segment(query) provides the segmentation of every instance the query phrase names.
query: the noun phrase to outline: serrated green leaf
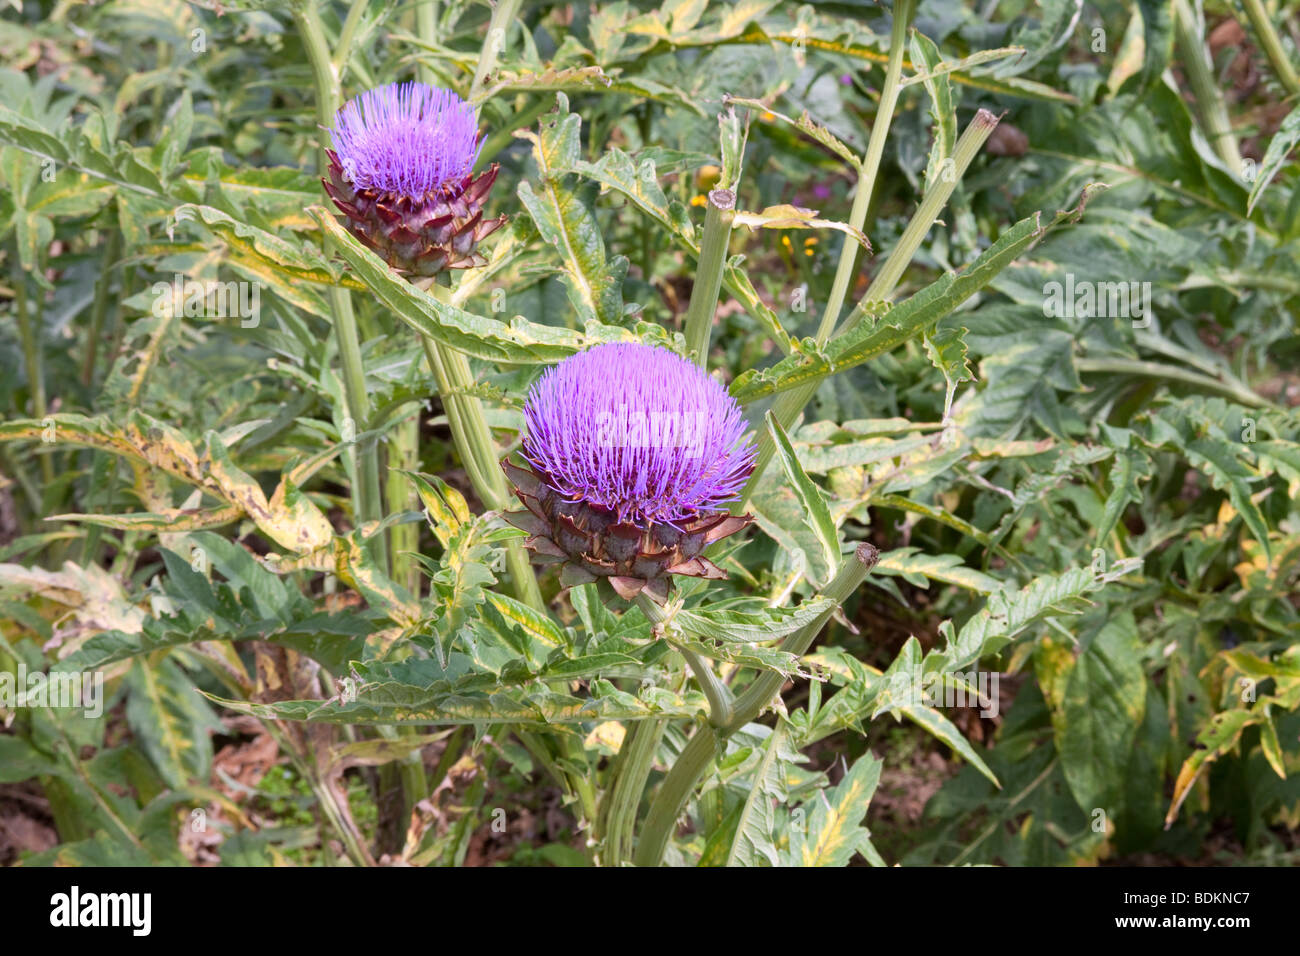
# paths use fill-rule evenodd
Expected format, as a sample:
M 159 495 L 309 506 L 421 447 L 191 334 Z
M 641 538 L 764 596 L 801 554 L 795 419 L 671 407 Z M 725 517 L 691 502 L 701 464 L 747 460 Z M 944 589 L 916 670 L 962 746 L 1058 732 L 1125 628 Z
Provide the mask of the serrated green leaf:
M 1109 619 L 1084 647 L 1066 681 L 1061 718 L 1055 722 L 1057 751 L 1060 755 L 1066 779 L 1080 806 L 1090 814 L 1097 807 L 1112 815 L 1118 811 L 1117 801 L 1123 788 L 1123 773 L 1130 760 L 1133 742 L 1144 718 L 1146 680 L 1143 672 L 1137 626 L 1131 614 L 1121 614 Z
M 792 831 L 789 853 L 781 855 L 790 865 L 839 867 L 846 866 L 857 852 L 865 848 L 868 832 L 861 825 L 879 782 L 883 761 L 868 753 L 857 759 L 841 781 L 827 796 L 820 792 L 813 802 L 813 809 L 806 822 L 806 830 Z
M 1287 162 L 1287 158 L 1300 141 L 1300 105 L 1287 115 L 1273 136 L 1257 171 L 1247 199 L 1247 216 L 1252 213 L 1264 191 Z
M 805 521 L 816 537 L 827 567 L 833 568 L 839 565 L 840 548 L 837 529 L 822 491 L 811 480 L 803 470 L 784 430 L 769 409 L 764 418 L 773 437 L 781 464 L 799 501 Z
M 729 610 L 683 609 L 675 615 L 674 620 L 689 633 L 713 640 L 741 642 L 763 642 L 781 638 L 803 627 L 834 606 L 830 600 L 822 597 L 813 597 L 794 608 L 768 608 L 752 612 Z
M 484 316 L 474 314 L 441 302 L 414 287 L 394 272 L 377 256 L 358 242 L 322 207 L 312 207 L 309 211 L 367 287 L 404 322 L 418 332 L 469 355 L 496 362 L 527 365 L 556 361 L 593 345 L 610 341 L 632 341 L 633 335 L 620 328 L 596 324 L 589 325 L 585 334 L 562 328 L 537 324 L 517 316 L 509 324 Z
M 518 195 L 545 241 L 559 252 L 572 303 L 584 323 L 599 322 L 612 325 L 623 320 L 622 284 L 627 274 L 628 260 L 623 256 L 607 259 L 604 240 L 594 214 L 574 177 L 566 175 L 566 171 L 576 167 L 580 158 L 580 117 L 568 111 L 567 97 L 560 93 L 556 113 L 544 117 L 539 134 L 526 132 L 519 134 L 532 143 L 540 179 L 537 190 L 527 180 L 519 184 Z

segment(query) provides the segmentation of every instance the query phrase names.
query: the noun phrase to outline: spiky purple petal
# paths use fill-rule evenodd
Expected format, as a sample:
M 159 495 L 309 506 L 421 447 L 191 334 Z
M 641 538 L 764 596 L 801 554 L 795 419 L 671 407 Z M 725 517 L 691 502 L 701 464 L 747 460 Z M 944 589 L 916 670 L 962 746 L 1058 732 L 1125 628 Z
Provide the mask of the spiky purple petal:
M 739 495 L 753 467 L 755 449 L 747 437 L 747 426 L 739 407 L 722 386 L 693 363 L 664 349 L 630 343 L 611 343 L 573 355 L 547 371 L 532 387 L 525 406 L 527 431 L 522 452 L 553 490 L 572 501 L 580 501 L 613 511 L 621 521 L 674 523 L 718 511 Z
M 414 82 L 391 84 L 366 91 L 348 102 L 336 115 L 334 127 L 328 131 L 346 178 L 359 189 L 372 189 L 417 200 L 448 183 L 460 183 L 470 173 L 480 149 L 475 110 L 452 91 Z

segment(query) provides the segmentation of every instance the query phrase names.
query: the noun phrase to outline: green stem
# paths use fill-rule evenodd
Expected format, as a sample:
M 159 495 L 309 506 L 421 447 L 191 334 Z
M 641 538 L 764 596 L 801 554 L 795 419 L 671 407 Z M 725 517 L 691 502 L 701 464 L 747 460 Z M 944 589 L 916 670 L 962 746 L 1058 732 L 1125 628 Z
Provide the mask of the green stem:
M 656 866 L 660 864 L 670 835 L 696 786 L 710 764 L 719 744 L 754 719 L 769 705 L 784 683 L 783 675 L 765 671 L 754 679 L 736 702 L 732 719 L 725 727 L 702 726 L 691 739 L 666 777 L 652 804 L 633 859 L 638 866 Z M 801 656 L 806 652 L 830 618 L 835 607 L 839 607 L 863 581 L 878 559 L 878 552 L 870 544 L 858 544 L 852 557 L 845 562 L 822 594 L 834 602 L 832 607 L 782 641 L 779 649 Z
M 862 320 L 869 304 L 887 300 L 894 292 L 903 274 L 956 187 L 998 123 L 998 119 L 989 111 L 980 109 L 958 139 L 953 152 L 954 169 L 952 177 L 939 177 L 924 195 L 921 204 L 911 218 L 904 232 L 879 271 L 874 277 L 865 294 L 843 324 L 840 333 L 848 332 Z
M 350 56 L 353 39 L 361 21 L 363 15 L 369 5 L 369 0 L 352 0 L 351 6 L 340 32 L 337 46 L 331 62 L 334 73 L 337 77 L 341 77 Z M 437 4 L 430 0 L 428 6 L 432 7 Z
M 906 51 L 906 35 L 915 11 L 915 0 L 900 0 L 894 5 L 890 46 L 884 82 L 867 148 L 859 167 L 858 182 L 848 224 L 861 231 L 875 193 L 884 151 L 901 88 L 901 73 Z M 860 246 L 846 235 L 827 306 L 820 321 L 816 339 L 819 347 L 829 341 L 843 306 L 855 269 Z M 779 395 L 774 404 L 773 412 L 784 429 L 789 428 L 815 394 L 821 378 Z M 742 496 L 732 509 L 737 513 L 743 512 L 776 450 L 771 435 L 764 429 L 759 431 L 754 469 Z
M 693 651 L 680 646 L 679 650 L 708 700 L 710 712 L 710 722 L 716 726 L 726 726 L 733 717 L 733 698 L 729 688 L 719 680 L 706 661 Z M 660 626 L 670 621 L 670 616 L 663 607 L 643 593 L 637 596 L 636 603 L 653 626 Z
M 473 488 L 487 509 L 500 509 L 505 503 L 504 488 L 499 488 L 492 478 L 492 473 L 500 469 L 495 467 L 496 449 L 480 407 L 474 397 L 465 393 L 473 384 L 473 377 L 465 356 L 427 336 L 422 336 L 422 344 L 446 412 L 454 443 Z
M 708 195 L 708 205 L 694 283 L 685 322 L 685 334 L 688 353 L 701 368 L 707 367 L 709 343 L 726 261 L 736 202 L 735 193 L 727 189 L 714 189 Z
M 1279 81 L 1291 97 L 1300 96 L 1300 76 L 1288 58 L 1279 36 L 1272 23 L 1262 0 L 1242 0 L 1242 5 L 1259 44 Z
M 679 646 L 679 650 L 704 693 L 708 702 L 710 711 L 710 723 L 719 727 L 725 727 L 734 717 L 734 699 L 729 688 L 716 675 L 707 661 L 690 649 Z
M 570 772 L 570 778 L 578 796 L 587 828 L 593 827 L 598 818 L 599 806 L 593 779 L 588 775 L 575 771 Z M 583 755 L 584 747 L 580 739 L 565 737 L 566 742 L 563 746 L 567 753 L 567 759 L 577 767 L 582 765 L 574 761 Z
M 111 368 L 122 347 L 126 332 L 127 323 L 123 321 L 120 309 L 114 309 L 111 314 L 109 346 L 105 353 L 106 365 Z M 125 289 L 133 288 L 137 277 L 137 272 L 135 268 L 124 264 L 120 281 L 120 288 Z
M 365 384 L 364 367 L 350 293 L 342 287 L 334 286 L 329 290 L 335 330 L 342 368 L 342 379 L 349 416 L 357 433 L 367 430 L 369 423 L 369 402 Z M 323 127 L 331 126 L 340 104 L 341 94 L 338 70 L 333 63 L 321 23 L 317 0 L 300 0 L 293 7 L 293 16 L 311 65 L 316 95 L 317 123 Z M 382 518 L 377 442 L 370 440 L 355 449 L 353 503 L 357 524 Z M 371 549 L 381 569 L 387 572 L 387 554 L 382 539 Z M 319 157 L 319 168 L 324 170 L 328 162 L 322 146 Z
M 509 492 L 499 462 L 497 450 L 484 416 L 479 398 L 465 393 L 475 383 L 465 355 L 426 336 L 420 336 L 446 412 L 456 448 L 473 488 L 485 507 L 490 510 L 502 510 L 509 503 Z M 518 538 L 506 541 L 506 565 L 517 598 L 537 610 L 545 613 L 546 608 L 526 551 Z
M 1206 135 L 1219 157 L 1234 175 L 1241 175 L 1242 159 L 1231 126 L 1222 92 L 1214 77 L 1211 59 L 1199 32 L 1197 19 L 1188 0 L 1174 0 L 1175 40 L 1180 60 L 1192 90 Z
M 419 572 L 414 556 L 419 547 L 418 536 L 419 526 L 413 522 L 392 526 L 389 532 L 392 574 L 393 578 L 414 595 L 419 593 Z M 390 467 L 412 472 L 418 471 L 418 431 L 420 416 L 418 410 L 397 425 L 393 432 L 390 461 Z M 409 482 L 393 475 L 387 482 L 385 487 L 388 513 L 418 510 L 418 501 L 414 488 Z
M 487 32 L 475 71 L 469 98 L 474 99 L 480 92 L 488 74 L 495 68 L 500 52 L 504 49 L 507 31 L 518 16 L 521 0 L 497 0 L 493 9 Z M 433 39 L 428 36 L 422 36 L 422 39 Z
M 29 311 L 26 276 L 15 257 L 14 274 L 14 285 L 17 322 L 31 397 L 32 417 L 39 420 L 44 419 L 47 413 L 47 404 L 41 343 L 42 322 L 38 313 L 34 321 Z M 40 459 L 42 477 L 47 487 L 54 479 L 53 461 L 49 454 L 41 454 Z
M 109 233 L 105 245 L 95 288 L 94 301 L 92 307 L 90 327 L 87 340 L 87 351 L 83 363 L 81 379 L 84 385 L 89 386 L 93 383 L 98 349 L 108 311 L 112 272 L 116 265 L 121 250 L 121 233 L 113 228 Z
M 1080 358 L 1074 359 L 1077 370 L 1086 373 L 1105 373 L 1134 375 L 1146 378 L 1158 378 L 1187 383 L 1205 390 L 1221 394 L 1249 407 L 1268 407 L 1270 403 L 1248 388 L 1175 366 L 1156 362 L 1118 358 Z
M 417 804 L 429 795 L 429 785 L 423 761 L 423 756 L 419 748 L 409 752 L 396 761 L 400 781 L 403 805 L 400 832 L 404 834 L 409 826 L 412 814 Z M 419 733 L 420 727 L 409 725 L 394 726 L 380 725 L 378 729 L 380 736 L 387 740 L 396 741 L 400 738 L 413 736 Z
M 866 152 L 860 165 L 857 187 L 849 221 L 851 228 L 861 231 L 872 200 L 891 123 L 901 89 L 900 80 L 906 49 L 907 32 L 915 11 L 915 0 L 902 0 L 894 4 L 890 46 L 885 78 Z M 858 243 L 846 234 L 826 310 L 823 314 L 817 335 L 817 343 L 824 346 L 837 322 L 851 282 L 860 248 Z
M 467 725 L 458 726 L 448 739 L 437 764 L 428 779 L 435 789 L 444 781 L 451 768 L 457 762 L 468 729 Z
M 954 149 L 954 174 L 949 182 L 941 177 L 925 194 L 899 240 L 861 299 L 839 329 L 837 334 L 843 334 L 854 328 L 866 315 L 869 304 L 885 300 L 893 294 L 898 282 L 953 191 L 997 123 L 997 118 L 982 108 L 963 132 Z M 815 394 L 824 378 L 817 378 L 780 394 L 773 403 L 772 412 L 784 429 L 789 429 Z M 743 511 L 758 484 L 758 480 L 772 459 L 775 449 L 770 432 L 764 429 L 758 435 L 755 467 L 742 498 L 735 507 L 737 511 Z
M 639 867 L 657 866 L 661 864 L 668 840 L 695 787 L 713 761 L 722 738 L 719 729 L 705 724 L 699 728 L 679 755 L 653 800 L 640 836 L 637 840 L 633 863 Z
M 437 35 L 438 5 L 437 0 L 417 0 L 416 11 L 416 35 L 422 39 L 433 42 Z M 437 85 L 437 74 L 432 68 L 426 65 L 421 65 L 419 71 L 423 81 L 431 85 Z
M 349 415 L 356 433 L 368 429 L 370 409 L 365 383 L 364 366 L 351 298 L 347 291 L 333 286 L 332 295 L 336 334 L 342 368 L 342 377 Z M 358 522 L 379 520 L 382 516 L 379 497 L 380 489 L 377 442 L 371 438 L 357 445 L 355 450 L 356 476 L 355 502 Z M 382 540 L 374 545 L 374 551 L 386 573 L 387 562 Z
M 615 780 L 605 799 L 608 804 L 604 825 L 604 837 L 601 859 L 602 865 L 618 867 L 627 862 L 631 852 L 636 815 L 655 756 L 668 722 L 665 718 L 653 718 L 638 722 L 631 732 L 624 748 L 620 753 Z
M 475 384 L 466 355 L 422 335 L 422 343 L 441 396 L 460 459 L 480 500 L 490 510 L 501 510 L 507 506 L 510 496 L 499 462 L 498 453 L 478 398 L 465 393 Z M 477 95 L 487 74 L 494 66 L 505 41 L 505 31 L 517 15 L 521 0 L 501 0 L 494 9 L 482 48 L 470 95 L 471 100 Z M 506 565 L 516 596 L 534 609 L 546 613 L 546 607 L 526 551 L 518 539 L 506 542 Z M 431 44 L 437 41 L 435 18 L 421 16 L 417 23 L 420 39 Z M 446 290 L 431 279 L 417 284 L 445 301 Z

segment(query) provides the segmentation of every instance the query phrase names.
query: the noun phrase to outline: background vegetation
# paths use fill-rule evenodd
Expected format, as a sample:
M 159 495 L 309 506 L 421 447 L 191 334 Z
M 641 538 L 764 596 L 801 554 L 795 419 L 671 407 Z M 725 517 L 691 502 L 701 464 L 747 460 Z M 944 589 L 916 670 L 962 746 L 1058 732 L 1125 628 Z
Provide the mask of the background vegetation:
M 790 679 L 777 706 L 716 745 L 663 858 L 689 864 L 1296 862 L 1300 808 L 1300 374 L 1300 204 L 1297 13 L 1279 2 L 934 0 L 912 3 L 550 3 L 110 0 L 94 3 L 9 1 L 0 17 L 0 298 L 0 670 L 103 672 L 108 701 L 101 717 L 50 707 L 0 707 L 0 860 L 9 863 L 587 864 L 628 862 L 688 741 L 708 728 L 706 700 L 688 679 L 677 650 L 694 648 L 739 690 L 768 673 Z M 542 611 L 506 584 L 504 528 L 469 480 L 417 330 L 469 356 L 472 379 L 451 396 L 480 408 L 503 456 L 517 446 L 522 397 L 541 368 L 592 342 L 628 336 L 685 350 L 712 188 L 737 195 L 707 358 L 769 445 L 803 375 L 821 376 L 785 422 L 789 446 L 752 490 L 756 526 L 720 557 L 728 582 L 682 588 L 687 607 L 666 630 L 587 585 L 567 593 L 541 575 Z M 487 207 L 511 222 L 485 245 L 489 266 L 460 275 L 440 301 L 408 287 L 335 227 L 316 173 L 332 106 L 368 87 L 416 76 L 474 98 L 498 181 Z M 843 555 L 867 540 L 881 560 L 801 659 L 775 643 L 809 625 Z M 1048 308 L 1051 282 L 1150 283 L 1150 313 L 1138 318 Z M 253 282 L 261 297 L 257 321 L 168 308 L 171 282 Z M 981 671 L 1000 674 L 997 714 L 926 705 L 896 689 Z M 364 389 L 349 391 L 339 323 L 346 313 L 358 327 Z M 984 108 L 1001 120 L 981 148 L 963 153 L 959 138 Z M 867 319 L 835 338 L 820 333 L 827 312 Z

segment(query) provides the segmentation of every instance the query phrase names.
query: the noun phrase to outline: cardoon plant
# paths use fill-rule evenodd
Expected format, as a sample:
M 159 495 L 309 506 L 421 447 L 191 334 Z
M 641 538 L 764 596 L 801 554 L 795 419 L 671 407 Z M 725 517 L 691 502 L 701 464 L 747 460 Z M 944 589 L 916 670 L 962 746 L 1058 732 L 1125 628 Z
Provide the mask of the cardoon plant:
M 355 97 L 338 110 L 328 131 L 334 148 L 325 151 L 329 161 L 324 188 L 346 219 L 348 230 L 418 288 L 429 290 L 444 271 L 485 266 L 487 259 L 476 251 L 478 244 L 506 221 L 505 215 L 484 220 L 483 203 L 500 169 L 496 163 L 476 177 L 472 171 L 481 149 L 475 109 L 454 92 L 415 81 L 376 87 Z M 509 497 L 505 482 L 496 468 L 497 453 L 477 398 L 461 394 L 473 381 L 467 357 L 422 333 L 422 342 L 445 407 L 457 449 L 479 498 L 497 508 Z M 517 541 L 507 544 L 507 561 L 515 591 L 524 602 L 540 609 L 542 602 L 527 556 Z M 349 394 L 364 391 L 364 383 L 352 376 Z M 403 564 L 402 550 L 395 536 L 394 566 Z M 414 550 L 414 539 L 404 538 L 405 551 Z
M 323 186 L 344 215 L 353 234 L 398 270 L 414 278 L 434 277 L 446 270 L 482 266 L 486 260 L 475 251 L 477 244 L 503 224 L 506 218 L 483 219 L 483 202 L 498 174 L 497 164 L 475 177 L 471 172 L 480 149 L 475 110 L 454 92 L 408 81 L 374 88 L 350 100 L 337 114 L 330 132 L 333 148 L 327 151 L 331 163 Z
M 728 514 L 725 506 L 738 497 L 753 468 L 754 452 L 738 405 L 717 382 L 690 361 L 659 347 L 613 342 L 573 355 L 548 371 L 532 387 L 525 406 L 526 435 L 522 444 L 528 470 L 505 461 L 504 467 L 526 511 L 507 514 L 507 520 L 531 534 L 527 542 L 539 563 L 561 563 L 561 582 L 572 586 L 605 577 L 620 596 L 629 600 L 642 593 L 660 602 L 667 598 L 671 574 L 718 578 L 725 574 L 700 553 L 708 545 L 745 527 L 751 518 Z

